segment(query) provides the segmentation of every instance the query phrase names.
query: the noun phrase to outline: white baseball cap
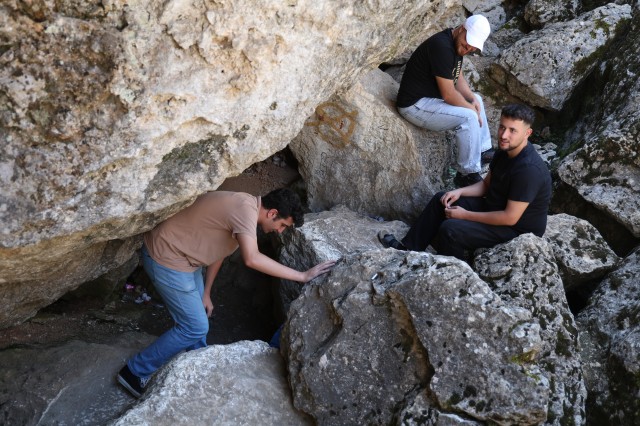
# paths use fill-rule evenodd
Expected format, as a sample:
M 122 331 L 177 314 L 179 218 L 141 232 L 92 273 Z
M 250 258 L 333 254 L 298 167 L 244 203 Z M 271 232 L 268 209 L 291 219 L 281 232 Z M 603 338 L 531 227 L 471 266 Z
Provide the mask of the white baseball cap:
M 486 17 L 482 15 L 473 15 L 465 20 L 464 26 L 467 32 L 466 35 L 466 40 L 468 44 L 481 50 L 482 51 L 484 43 L 490 34 L 491 30 L 490 25 Z

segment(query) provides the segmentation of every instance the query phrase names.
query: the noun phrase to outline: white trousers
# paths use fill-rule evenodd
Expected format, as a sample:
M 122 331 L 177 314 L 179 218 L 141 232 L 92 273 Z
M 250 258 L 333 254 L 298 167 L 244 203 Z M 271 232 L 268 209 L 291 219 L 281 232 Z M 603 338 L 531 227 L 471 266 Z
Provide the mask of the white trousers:
M 398 108 L 399 113 L 410 122 L 417 126 L 434 131 L 454 130 L 456 139 L 458 156 L 456 169 L 463 174 L 481 172 L 481 153 L 491 148 L 491 139 L 482 97 L 474 93 L 481 107 L 481 117 L 483 125 L 480 127 L 477 113 L 470 109 L 451 105 L 438 98 L 422 98 L 413 105 L 405 108 Z

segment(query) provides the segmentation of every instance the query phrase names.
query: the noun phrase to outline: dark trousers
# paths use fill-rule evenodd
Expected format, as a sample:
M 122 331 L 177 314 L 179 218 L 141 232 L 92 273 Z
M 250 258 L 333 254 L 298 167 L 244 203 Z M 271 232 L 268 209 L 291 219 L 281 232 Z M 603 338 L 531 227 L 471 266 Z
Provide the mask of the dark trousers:
M 401 241 L 408 249 L 416 251 L 423 251 L 431 244 L 438 253 L 444 255 L 454 256 L 460 259 L 465 259 L 465 250 L 473 251 L 478 248 L 488 248 L 515 238 L 519 234 L 509 226 L 502 226 L 488 225 L 471 221 L 456 219 L 446 219 L 443 206 L 440 201 L 445 192 L 440 192 L 432 197 L 416 222 Z M 485 200 L 480 197 L 462 197 L 454 204 L 470 211 L 487 211 Z

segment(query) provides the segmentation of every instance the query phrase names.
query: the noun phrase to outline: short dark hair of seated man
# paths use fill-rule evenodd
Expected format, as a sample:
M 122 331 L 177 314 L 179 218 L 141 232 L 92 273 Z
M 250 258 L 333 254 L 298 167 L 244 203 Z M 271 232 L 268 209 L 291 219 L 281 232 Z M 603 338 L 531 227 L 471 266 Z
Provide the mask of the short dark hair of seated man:
M 439 254 L 455 256 L 465 261 L 465 253 L 480 248 L 488 248 L 511 240 L 521 234 L 530 232 L 541 237 L 546 229 L 548 209 L 551 196 L 551 176 L 548 168 L 528 139 L 531 135 L 535 114 L 529 107 L 517 103 L 503 107 L 498 130 L 498 150 L 489 166 L 489 171 L 483 180 L 469 186 L 435 194 L 405 237 L 400 242 L 391 234 L 380 233 L 379 238 L 384 246 L 404 250 L 423 251 L 431 244 Z

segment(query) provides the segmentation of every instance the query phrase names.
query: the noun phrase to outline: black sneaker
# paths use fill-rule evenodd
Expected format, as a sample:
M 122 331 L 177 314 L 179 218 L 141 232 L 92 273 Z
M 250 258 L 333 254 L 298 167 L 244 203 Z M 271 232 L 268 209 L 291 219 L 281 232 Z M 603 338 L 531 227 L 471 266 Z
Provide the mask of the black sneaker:
M 134 396 L 137 398 L 140 398 L 148 382 L 149 378 L 140 378 L 132 373 L 126 364 L 119 372 L 117 376 L 117 381 L 124 387 Z
M 386 233 L 386 231 L 381 231 L 378 235 L 379 240 L 385 248 L 392 248 L 404 251 L 408 250 L 406 246 L 404 246 L 401 242 L 397 240 L 393 234 Z
M 481 174 L 477 173 L 462 174 L 459 171 L 454 178 L 454 184 L 460 188 L 472 185 L 482 180 Z
M 491 148 L 481 153 L 481 163 L 483 164 L 487 164 L 491 162 L 496 152 L 494 148 Z

